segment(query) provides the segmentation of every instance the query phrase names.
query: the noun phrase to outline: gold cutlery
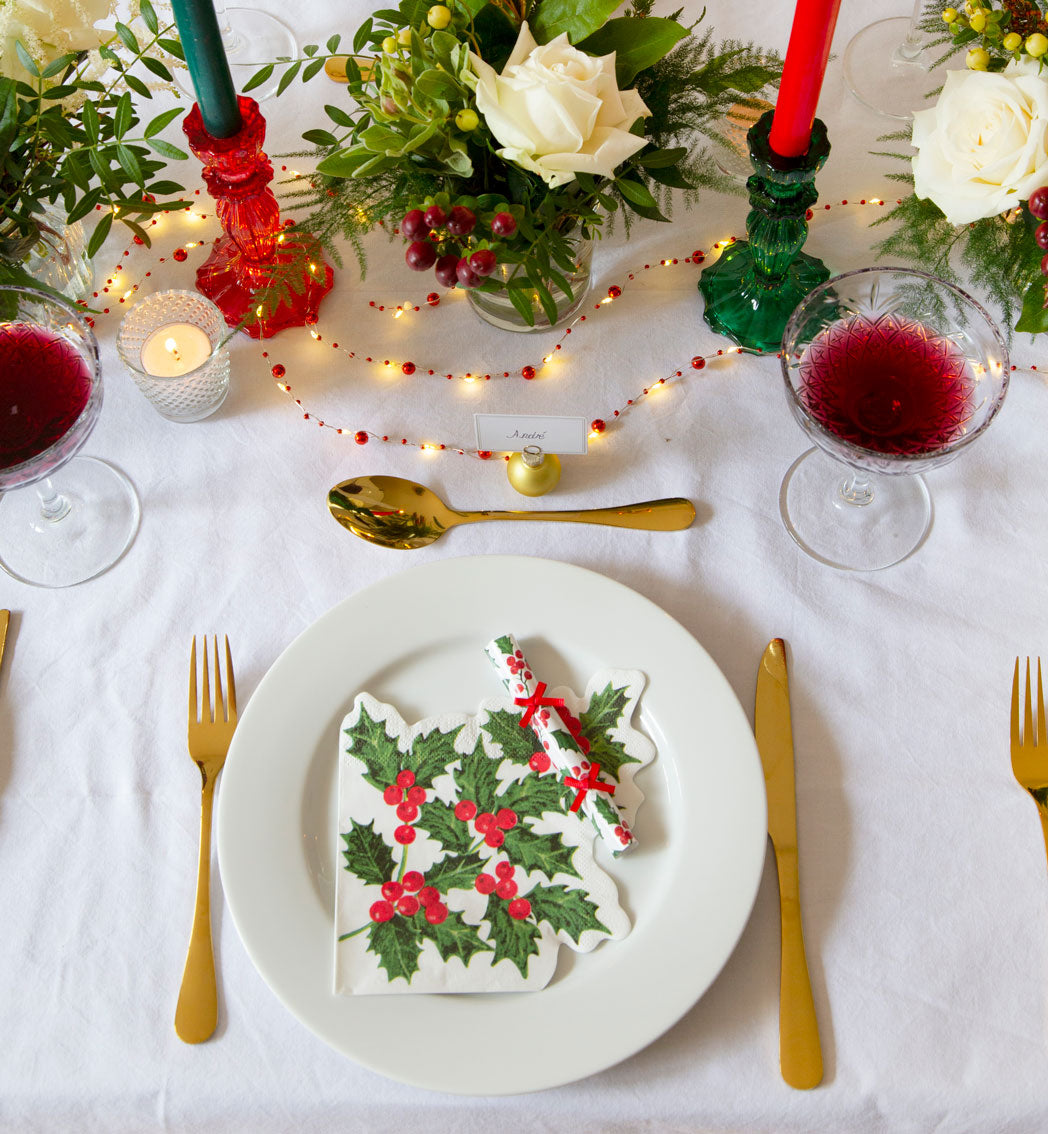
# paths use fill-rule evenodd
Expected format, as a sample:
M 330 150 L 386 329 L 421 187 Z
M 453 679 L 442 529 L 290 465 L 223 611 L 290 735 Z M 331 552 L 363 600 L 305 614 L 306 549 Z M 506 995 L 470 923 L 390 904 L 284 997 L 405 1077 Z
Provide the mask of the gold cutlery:
M 420 484 L 397 477 L 375 475 L 343 481 L 328 491 L 328 507 L 335 519 L 355 535 L 381 546 L 400 549 L 414 549 L 430 545 L 449 528 L 460 524 L 492 520 L 526 520 L 588 523 L 652 531 L 672 531 L 687 528 L 695 519 L 695 510 L 690 501 L 682 498 L 663 499 L 618 507 L 565 511 L 467 511 L 452 509 L 431 490 Z
M 758 671 L 755 712 L 755 734 L 763 767 L 768 800 L 768 828 L 776 860 L 780 898 L 781 934 L 780 1003 L 780 1063 L 783 1080 L 795 1088 L 808 1089 L 820 1084 L 823 1074 L 822 1055 L 804 947 L 800 908 L 794 762 L 787 668 L 784 641 L 776 638 L 767 646 Z
M 212 806 L 216 779 L 222 768 L 237 722 L 235 684 L 228 637 L 225 641 L 226 692 L 223 696 L 217 636 L 214 640 L 214 698 L 210 690 L 207 636 L 203 640 L 201 679 L 202 695 L 199 705 L 197 698 L 197 645 L 195 636 L 192 643 L 188 711 L 188 749 L 202 776 L 202 796 L 197 885 L 192 931 L 175 1016 L 175 1028 L 179 1038 L 188 1043 L 204 1042 L 213 1034 L 217 1023 L 217 992 L 210 918 L 210 874 Z
M 1047 850 L 1048 846 L 1048 743 L 1040 659 L 1037 660 L 1037 706 L 1036 729 L 1032 711 L 1031 699 L 1032 695 L 1030 661 L 1028 657 L 1026 663 L 1023 719 L 1020 731 L 1020 662 L 1017 657 L 1013 678 L 1011 702 L 1011 756 L 1013 773 L 1019 784 L 1029 792 L 1037 807 Z
M 10 617 L 10 611 L 3 608 L 0 612 L 0 663 L 2 663 Z

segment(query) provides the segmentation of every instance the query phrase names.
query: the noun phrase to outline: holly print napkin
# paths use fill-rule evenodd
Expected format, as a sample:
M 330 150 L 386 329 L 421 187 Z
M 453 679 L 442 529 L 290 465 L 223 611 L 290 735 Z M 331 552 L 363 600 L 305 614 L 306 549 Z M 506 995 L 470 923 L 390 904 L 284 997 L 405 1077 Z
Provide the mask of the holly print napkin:
M 408 724 L 393 707 L 361 692 L 342 725 L 339 761 L 339 868 L 337 872 L 335 931 L 335 991 L 340 993 L 485 992 L 541 990 L 553 976 L 560 944 L 586 953 L 605 940 L 625 938 L 631 925 L 619 902 L 615 882 L 594 860 L 595 825 L 582 805 L 587 794 L 614 797 L 620 835 L 607 828 L 621 848 L 643 798 L 633 774 L 655 757 L 654 744 L 631 724 L 645 680 L 638 671 L 605 670 L 593 676 L 583 697 L 564 687 L 549 692 L 562 723 L 577 732 L 573 766 L 555 764 L 531 724 L 520 725 L 527 710 L 508 697 L 486 700 L 474 715 L 450 713 Z M 615 791 L 581 790 L 598 761 L 600 781 Z

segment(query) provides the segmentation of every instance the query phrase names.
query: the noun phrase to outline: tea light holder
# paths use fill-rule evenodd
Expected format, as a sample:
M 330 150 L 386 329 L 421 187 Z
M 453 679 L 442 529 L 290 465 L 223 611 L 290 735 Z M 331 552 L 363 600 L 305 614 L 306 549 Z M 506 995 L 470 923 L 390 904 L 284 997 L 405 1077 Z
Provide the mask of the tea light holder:
M 195 292 L 171 290 L 149 295 L 134 305 L 123 319 L 117 341 L 118 353 L 141 392 L 162 416 L 172 421 L 190 423 L 208 417 L 220 407 L 228 394 L 230 365 L 228 351 L 223 344 L 230 334 L 221 310 L 207 298 Z

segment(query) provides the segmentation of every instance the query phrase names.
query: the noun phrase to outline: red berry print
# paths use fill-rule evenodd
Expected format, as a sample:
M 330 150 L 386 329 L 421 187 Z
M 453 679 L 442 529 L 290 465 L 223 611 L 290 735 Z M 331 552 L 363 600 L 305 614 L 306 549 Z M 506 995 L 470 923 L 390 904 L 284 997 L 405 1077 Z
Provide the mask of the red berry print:
M 418 893 L 417 897 L 421 906 L 427 907 L 438 901 L 440 896 L 438 891 L 435 887 L 429 886 L 424 886 Z
M 486 833 L 494 828 L 496 821 L 494 814 L 487 811 L 476 816 L 475 823 L 476 830 L 480 833 Z
M 531 914 L 531 904 L 526 898 L 518 898 L 509 902 L 507 909 L 509 916 L 517 920 L 524 920 Z
M 396 905 L 397 912 L 404 916 L 409 917 L 417 913 L 420 907 L 420 903 L 417 897 L 410 895 L 405 895 L 399 899 Z
M 486 873 L 480 873 L 475 880 L 475 889 L 482 894 L 490 894 L 495 890 L 497 885 L 495 877 Z
M 434 925 L 438 925 L 444 922 L 448 915 L 448 907 L 442 903 L 437 902 L 426 907 L 425 916 L 426 921 Z
M 485 833 L 484 840 L 485 844 L 490 847 L 497 848 L 502 846 L 505 838 L 504 832 L 497 828 L 492 828 Z
M 518 823 L 518 817 L 515 811 L 507 808 L 504 808 L 499 810 L 495 818 L 496 825 L 503 830 L 507 830 L 512 828 Z
M 413 771 L 405 769 L 401 771 L 397 774 L 396 781 L 397 785 L 403 788 L 410 788 L 415 782 L 415 775 Z
M 394 834 L 394 839 L 402 845 L 409 845 L 416 839 L 416 833 L 414 828 L 407 824 L 403 824 L 395 829 Z
M 515 872 L 515 868 L 512 863 L 505 861 L 500 861 L 495 868 L 497 877 L 501 880 L 512 878 Z
M 395 913 L 393 905 L 388 901 L 376 901 L 370 908 L 369 913 L 372 921 L 380 923 L 388 921 L 392 919 Z
M 381 892 L 384 898 L 393 903 L 403 895 L 403 885 L 399 882 L 391 880 L 384 883 L 381 888 Z
M 418 807 L 413 804 L 405 802 L 399 805 L 396 810 L 396 816 L 406 823 L 410 823 L 418 817 L 419 811 Z
M 395 785 L 391 785 L 386 787 L 383 793 L 383 798 L 386 803 L 391 806 L 396 806 L 403 800 L 403 790 Z
M 513 879 L 503 879 L 497 883 L 496 890 L 497 896 L 507 901 L 515 898 L 518 890 L 518 885 Z
M 418 871 L 409 871 L 403 875 L 402 884 L 404 890 L 413 893 L 420 891 L 424 884 L 424 877 L 422 873 Z
M 551 760 L 548 754 L 544 752 L 535 752 L 529 760 L 529 767 L 536 772 L 543 773 L 547 771 L 551 764 Z
M 411 787 L 407 790 L 405 798 L 407 802 L 416 806 L 421 806 L 426 800 L 426 790 L 420 786 L 416 785 Z
M 477 813 L 477 806 L 472 800 L 462 800 L 455 807 L 454 814 L 457 819 L 464 822 L 470 821 Z

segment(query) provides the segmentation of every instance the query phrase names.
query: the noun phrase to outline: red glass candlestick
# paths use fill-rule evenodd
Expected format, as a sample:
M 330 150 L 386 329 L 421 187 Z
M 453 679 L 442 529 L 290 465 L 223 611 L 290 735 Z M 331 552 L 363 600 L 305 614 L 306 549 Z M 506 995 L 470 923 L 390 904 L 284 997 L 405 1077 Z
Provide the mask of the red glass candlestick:
M 218 304 L 230 326 L 239 326 L 254 338 L 268 337 L 287 327 L 314 322 L 320 302 L 333 285 L 333 269 L 324 261 L 317 240 L 303 233 L 285 240 L 278 202 L 268 186 L 275 173 L 262 147 L 266 124 L 254 99 L 239 95 L 238 101 L 243 127 L 230 138 L 215 138 L 207 132 L 195 103 L 182 125 L 192 151 L 203 164 L 203 179 L 212 198 L 224 233 L 215 243 L 208 259 L 197 271 L 197 289 Z

